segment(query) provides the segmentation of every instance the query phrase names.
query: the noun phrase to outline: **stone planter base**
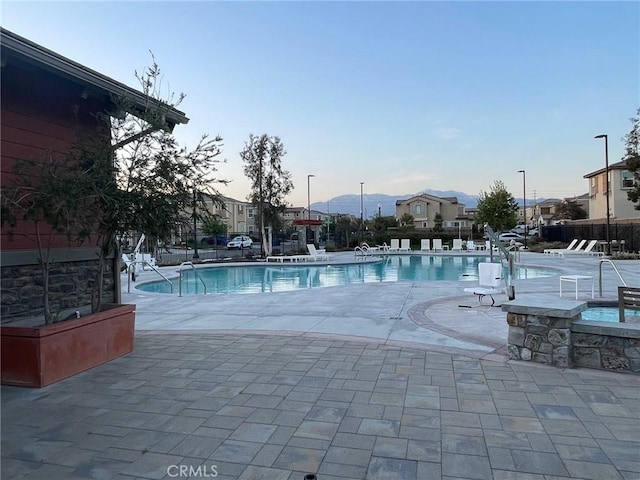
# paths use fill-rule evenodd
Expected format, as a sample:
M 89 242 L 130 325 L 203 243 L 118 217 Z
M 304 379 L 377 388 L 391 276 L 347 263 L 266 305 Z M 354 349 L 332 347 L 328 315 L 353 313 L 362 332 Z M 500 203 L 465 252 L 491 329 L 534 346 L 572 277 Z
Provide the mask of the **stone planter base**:
M 37 327 L 0 326 L 1 346 L 1 384 L 29 387 L 43 387 L 129 353 L 133 351 L 135 316 L 135 305 L 105 305 L 102 311 L 75 319 Z

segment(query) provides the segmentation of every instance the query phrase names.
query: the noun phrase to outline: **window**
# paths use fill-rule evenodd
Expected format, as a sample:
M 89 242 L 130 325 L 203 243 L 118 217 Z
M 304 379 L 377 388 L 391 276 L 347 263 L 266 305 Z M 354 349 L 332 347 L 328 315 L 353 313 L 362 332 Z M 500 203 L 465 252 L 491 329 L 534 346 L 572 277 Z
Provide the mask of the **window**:
M 424 215 L 424 214 L 426 210 L 425 205 L 421 203 L 415 203 L 411 205 L 411 210 L 414 215 Z
M 238 205 L 238 206 L 237 210 L 239 214 L 242 214 L 243 212 L 243 205 Z
M 247 212 L 249 218 L 253 218 L 254 214 L 254 209 L 248 209 Z
M 429 222 L 426 221 L 422 222 L 422 228 L 428 228 L 428 223 Z
M 594 194 L 598 193 L 598 186 L 597 177 L 591 177 L 591 186 L 590 191 L 591 189 L 591 195 L 596 195 Z
M 629 189 L 633 188 L 634 184 L 634 177 L 633 172 L 627 171 L 622 171 L 622 188 L 625 189 Z

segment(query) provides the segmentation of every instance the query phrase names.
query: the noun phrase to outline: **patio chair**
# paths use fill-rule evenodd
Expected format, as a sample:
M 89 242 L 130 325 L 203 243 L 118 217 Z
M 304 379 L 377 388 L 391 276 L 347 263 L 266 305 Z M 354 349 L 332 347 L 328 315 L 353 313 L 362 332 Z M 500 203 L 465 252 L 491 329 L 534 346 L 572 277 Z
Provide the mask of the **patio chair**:
M 388 251 L 391 252 L 399 252 L 400 248 L 400 243 L 399 239 L 392 239 L 394 238 L 390 239 L 390 245 Z
M 451 250 L 454 251 L 462 251 L 462 239 L 453 239 L 452 248 Z
M 494 306 L 495 302 L 493 295 L 498 294 L 503 292 L 499 288 L 502 281 L 502 266 L 500 263 L 482 262 L 478 264 L 478 271 L 479 281 L 477 286 L 473 287 L 465 288 L 464 291 L 478 296 L 478 301 L 482 306 L 482 300 L 485 296 L 489 296 L 492 301 L 491 306 Z
M 579 248 L 572 250 L 561 251 L 557 253 L 563 258 L 567 255 L 571 256 L 576 255 L 603 256 L 604 252 L 593 251 L 593 249 L 598 242 L 598 240 L 591 240 L 588 244 L 583 250 Z
M 430 239 L 421 239 L 421 251 L 430 251 L 431 249 L 431 243 Z
M 442 243 L 442 239 L 436 238 L 437 239 L 433 239 L 433 251 L 442 251 L 443 247 Z
M 638 312 L 638 316 L 634 313 L 628 317 L 630 320 L 632 315 L 636 319 L 640 320 L 640 288 L 638 287 L 618 286 L 618 296 L 619 318 L 619 322 L 625 322 L 627 318 L 626 311 Z
M 311 260 L 329 260 L 329 255 L 326 254 L 324 249 L 320 251 L 321 250 L 317 250 L 314 244 L 307 244 L 307 249 L 309 252 L 309 256 Z M 305 256 L 300 256 L 300 259 L 304 259 Z
M 403 239 L 401 240 L 401 244 L 399 250 L 400 251 L 409 252 L 411 251 L 410 244 L 410 239 Z
M 546 249 L 542 252 L 547 255 L 554 255 L 558 253 L 556 252 L 562 251 L 566 251 L 574 249 L 578 243 L 578 239 L 576 238 L 571 241 L 571 242 L 566 248 L 560 249 Z M 582 244 L 586 243 L 586 241 L 582 241 L 585 242 Z
M 467 240 L 466 245 L 467 251 L 474 251 L 477 249 L 473 240 Z

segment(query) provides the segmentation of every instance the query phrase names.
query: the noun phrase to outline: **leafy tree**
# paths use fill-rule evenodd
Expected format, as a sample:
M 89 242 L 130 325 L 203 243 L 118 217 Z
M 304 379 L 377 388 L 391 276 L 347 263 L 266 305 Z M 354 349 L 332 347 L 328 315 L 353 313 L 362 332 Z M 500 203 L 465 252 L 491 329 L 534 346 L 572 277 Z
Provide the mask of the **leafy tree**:
M 335 239 L 337 247 L 350 246 L 350 239 L 355 237 L 359 230 L 360 223 L 359 218 L 357 219 L 351 215 L 342 215 L 338 214 L 336 219 L 335 228 Z
M 558 218 L 563 219 L 570 219 L 572 220 L 585 219 L 588 217 L 588 213 L 581 206 L 576 200 L 568 199 L 564 199 L 560 204 L 556 205 L 555 211 Z
M 403 231 L 415 230 L 414 218 L 411 214 L 407 213 L 404 213 L 399 220 L 400 228 Z
M 270 137 L 265 134 L 258 137 L 251 134 L 245 148 L 240 152 L 240 156 L 244 163 L 244 172 L 251 182 L 251 191 L 248 197 L 249 201 L 258 207 L 257 221 L 259 222 L 262 241 L 262 250 L 267 255 L 271 255 L 272 237 L 272 232 L 275 227 L 279 227 L 281 217 L 286 207 L 285 197 L 292 191 L 293 187 L 290 177 L 290 173 L 282 168 L 282 158 L 286 153 L 279 137 Z
M 631 190 L 627 192 L 628 199 L 635 204 L 635 209 L 640 210 L 640 107 L 636 112 L 636 116 L 630 119 L 632 123 L 632 128 L 628 134 L 623 139 L 625 142 L 625 153 L 622 160 L 627 162 L 627 168 L 634 174 L 634 184 Z
M 433 232 L 442 232 L 444 231 L 443 226 L 443 218 L 441 214 L 437 212 L 434 218 L 434 223 Z
M 388 228 L 397 226 L 397 221 L 394 215 L 389 216 L 377 216 L 373 219 L 372 226 L 373 231 L 377 235 L 384 234 Z
M 489 192 L 481 191 L 479 197 L 477 208 L 476 221 L 478 223 L 487 224 L 495 231 L 509 230 L 517 225 L 517 216 L 518 206 L 513 196 L 507 190 L 502 181 L 495 181 Z
M 221 221 L 217 215 L 211 215 L 213 216 L 202 218 L 202 230 L 206 235 L 210 235 L 216 237 L 217 235 L 226 234 L 228 227 L 225 223 Z M 217 244 L 217 239 L 215 243 Z
M 169 131 L 166 121 L 167 114 L 179 104 L 184 95 L 175 100 L 172 93 L 167 100 L 160 97 L 162 75 L 156 63 L 137 75 L 146 104 L 141 108 L 124 98 L 114 99 L 118 116 L 113 117 L 105 113 L 98 116 L 98 133 L 78 130 L 77 140 L 67 154 L 50 162 L 39 160 L 32 165 L 44 165 L 40 172 L 31 176 L 16 176 L 16 184 L 2 192 L 3 213 L 9 212 L 11 217 L 2 219 L 11 223 L 16 219 L 49 224 L 54 231 L 67 235 L 71 241 L 94 243 L 99 248 L 96 279 L 88 285 L 92 288 L 92 311 L 99 311 L 101 306 L 106 262 L 109 255 L 120 255 L 117 240 L 129 232 L 145 233 L 149 238 L 166 238 L 180 225 L 190 220 L 184 213 L 193 210 L 194 200 L 205 210 L 205 196 L 219 203 L 221 196 L 212 185 L 228 182 L 213 178 L 222 138 L 203 135 L 193 149 L 179 144 Z M 55 321 L 55 315 L 49 310 L 47 292 L 45 292 L 45 322 Z M 51 258 L 42 251 L 39 258 L 44 267 Z M 48 284 L 48 269 L 43 267 L 44 285 Z M 110 136 L 111 143 L 103 141 Z

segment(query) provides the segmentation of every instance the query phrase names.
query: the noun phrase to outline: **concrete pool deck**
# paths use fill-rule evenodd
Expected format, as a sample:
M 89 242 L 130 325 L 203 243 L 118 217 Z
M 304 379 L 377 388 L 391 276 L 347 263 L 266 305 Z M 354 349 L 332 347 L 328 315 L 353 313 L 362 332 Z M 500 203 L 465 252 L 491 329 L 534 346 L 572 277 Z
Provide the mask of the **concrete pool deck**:
M 137 304 L 136 327 L 139 331 L 165 330 L 249 331 L 258 333 L 281 332 L 312 335 L 339 335 L 379 341 L 416 343 L 444 351 L 457 348 L 475 357 L 490 353 L 506 343 L 507 329 L 504 311 L 486 306 L 462 309 L 459 305 L 477 307 L 476 296 L 464 292 L 464 288 L 474 285 L 473 281 L 408 282 L 404 281 L 359 284 L 336 287 L 303 289 L 290 292 L 233 295 L 219 294 L 182 296 L 142 292 L 131 286 L 131 293 L 127 293 L 127 278 L 122 276 L 123 302 Z M 594 276 L 597 300 L 617 300 L 618 277 L 610 265 L 603 264 L 603 298 L 598 296 L 599 258 L 583 256 L 561 257 L 523 252 L 519 264 L 557 269 L 558 276 L 513 281 L 517 298 L 536 296 L 554 301 L 559 299 L 559 276 L 571 274 Z M 640 261 L 622 261 L 615 264 L 628 285 L 640 285 Z M 332 263 L 353 262 L 354 256 L 352 252 L 332 253 Z M 160 279 L 156 273 L 148 271 L 139 276 L 137 284 Z M 590 285 L 580 284 L 579 300 L 591 300 Z M 177 267 L 162 267 L 161 272 L 176 277 Z M 496 295 L 496 305 L 508 301 L 507 295 Z M 565 285 L 564 298 L 574 298 Z
M 507 361 L 501 350 L 506 340 L 505 314 L 497 307 L 462 308 L 457 305 L 477 305 L 475 297 L 462 291 L 468 282 L 402 282 L 326 288 L 273 294 L 185 296 L 139 293 L 123 294 L 123 301 L 137 304 L 136 344 L 134 353 L 42 389 L 2 388 L 2 479 L 145 479 L 206 478 L 252 480 L 301 480 L 311 472 L 320 480 L 451 480 L 455 479 L 534 480 L 587 479 L 627 480 L 640 479 L 640 377 L 632 375 L 581 369 L 565 369 Z M 559 268 L 559 274 L 599 275 L 597 258 L 560 259 L 525 253 L 521 263 Z M 515 281 L 517 297 L 538 296 L 552 302 L 558 299 L 558 277 Z M 628 284 L 640 285 L 640 261 L 616 263 Z M 610 268 L 604 272 L 604 299 L 615 299 L 617 278 Z M 591 298 L 585 287 L 580 298 Z

